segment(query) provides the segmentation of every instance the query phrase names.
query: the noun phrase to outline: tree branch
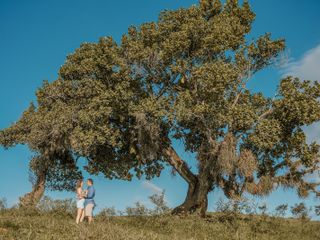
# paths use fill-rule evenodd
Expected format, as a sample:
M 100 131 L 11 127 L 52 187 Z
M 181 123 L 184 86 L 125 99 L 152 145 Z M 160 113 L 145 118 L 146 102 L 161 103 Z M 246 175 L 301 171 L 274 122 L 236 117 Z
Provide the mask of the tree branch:
M 241 86 L 241 88 L 237 95 L 236 96 L 234 101 L 231 107 L 232 108 L 234 108 L 238 102 L 243 89 L 244 89 L 246 84 L 244 82 Z
M 189 183 L 195 183 L 197 180 L 197 176 L 192 173 L 187 165 L 179 156 L 176 152 L 173 147 L 172 148 L 171 146 L 164 150 L 164 151 L 167 157 L 167 161 L 171 166 L 175 168 L 175 169 L 181 176 L 183 178 Z
M 265 112 L 259 116 L 258 120 L 264 119 L 265 118 L 269 115 L 273 113 L 275 111 L 271 108 L 269 109 Z
M 247 71 L 246 78 L 244 81 L 242 81 L 240 89 L 231 107 L 232 108 L 236 107 L 234 106 L 238 103 L 241 93 L 242 95 L 242 90 L 246 88 L 247 83 L 248 83 L 252 76 L 251 67 L 251 63 L 249 62 L 247 67 Z M 245 76 L 241 74 L 240 79 L 243 79 Z

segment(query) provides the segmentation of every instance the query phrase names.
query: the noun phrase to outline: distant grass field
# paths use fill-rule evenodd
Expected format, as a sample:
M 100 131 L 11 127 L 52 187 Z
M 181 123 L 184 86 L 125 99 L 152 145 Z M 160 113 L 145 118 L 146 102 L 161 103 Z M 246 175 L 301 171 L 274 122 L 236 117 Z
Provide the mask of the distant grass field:
M 93 225 L 89 226 L 86 222 L 76 226 L 72 215 L 56 212 L 44 214 L 34 210 L 9 209 L 9 210 L 0 211 L 0 239 L 8 240 L 13 239 L 45 240 L 53 239 L 62 240 L 71 239 L 75 239 L 79 240 L 84 239 L 129 240 L 133 239 L 150 240 L 154 239 L 167 240 L 215 239 L 219 240 L 240 239 L 246 240 L 255 239 L 263 240 L 276 239 L 283 240 L 320 239 L 320 222 L 292 219 L 287 219 L 263 216 L 254 216 L 222 214 L 211 214 L 207 219 L 201 219 L 194 217 L 152 216 L 130 217 L 125 216 L 111 217 L 97 217 Z

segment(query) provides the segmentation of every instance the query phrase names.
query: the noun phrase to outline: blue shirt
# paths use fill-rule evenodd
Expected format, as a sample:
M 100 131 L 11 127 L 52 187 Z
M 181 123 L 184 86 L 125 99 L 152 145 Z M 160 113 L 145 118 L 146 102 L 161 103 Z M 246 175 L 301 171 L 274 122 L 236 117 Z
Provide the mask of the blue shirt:
M 95 194 L 95 190 L 93 186 L 88 186 L 87 190 L 88 192 L 88 193 L 85 199 L 86 199 L 86 204 L 95 204 L 94 200 Z

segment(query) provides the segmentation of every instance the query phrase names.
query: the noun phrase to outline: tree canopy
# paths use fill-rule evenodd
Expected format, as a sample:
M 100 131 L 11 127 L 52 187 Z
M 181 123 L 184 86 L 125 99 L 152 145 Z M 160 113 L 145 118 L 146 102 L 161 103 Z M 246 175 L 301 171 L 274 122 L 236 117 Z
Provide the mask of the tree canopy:
M 16 123 L 0 132 L 0 144 L 7 148 L 19 144 L 26 144 L 35 153 L 29 165 L 36 177 L 34 191 L 45 185 L 54 190 L 71 189 L 74 183 L 81 175 L 76 163 L 79 157 L 87 158 L 88 162 L 86 169 L 91 174 L 104 174 L 106 178 L 130 180 L 135 176 L 139 178 L 143 176 L 149 179 L 159 175 L 164 167 L 170 165 L 189 185 L 185 202 L 175 209 L 173 213 L 190 212 L 199 212 L 203 215 L 207 208 L 207 194 L 215 188 L 221 188 L 228 198 L 240 198 L 245 192 L 256 195 L 266 195 L 279 186 L 297 189 L 299 196 L 306 197 L 310 192 L 317 193 L 318 182 L 309 182 L 307 176 L 317 172 L 319 167 L 319 144 L 307 142 L 303 127 L 320 120 L 320 83 L 289 77 L 280 80 L 275 97 L 271 98 L 260 92 L 254 92 L 247 88 L 247 83 L 252 80 L 256 73 L 274 64 L 285 49 L 284 39 L 273 39 L 269 33 L 255 39 L 248 38 L 255 15 L 247 1 L 240 4 L 235 0 L 227 0 L 224 5 L 218 0 L 201 0 L 197 6 L 161 12 L 157 21 L 130 27 L 118 44 L 112 37 L 103 37 L 96 43 L 83 43 L 73 54 L 69 55 L 60 70 L 57 80 L 45 83 L 37 92 L 37 101 L 30 106 Z M 172 144 L 173 139 L 181 140 L 185 151 L 195 153 L 198 168 L 196 172 L 192 172 L 186 161 L 180 158 Z

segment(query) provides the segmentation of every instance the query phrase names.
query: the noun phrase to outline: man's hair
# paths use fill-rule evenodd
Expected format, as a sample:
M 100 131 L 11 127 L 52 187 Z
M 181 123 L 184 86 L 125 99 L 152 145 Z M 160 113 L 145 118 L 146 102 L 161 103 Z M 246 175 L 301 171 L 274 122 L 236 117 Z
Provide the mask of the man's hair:
M 88 181 L 92 184 L 93 184 L 93 180 L 90 178 L 86 181 Z

